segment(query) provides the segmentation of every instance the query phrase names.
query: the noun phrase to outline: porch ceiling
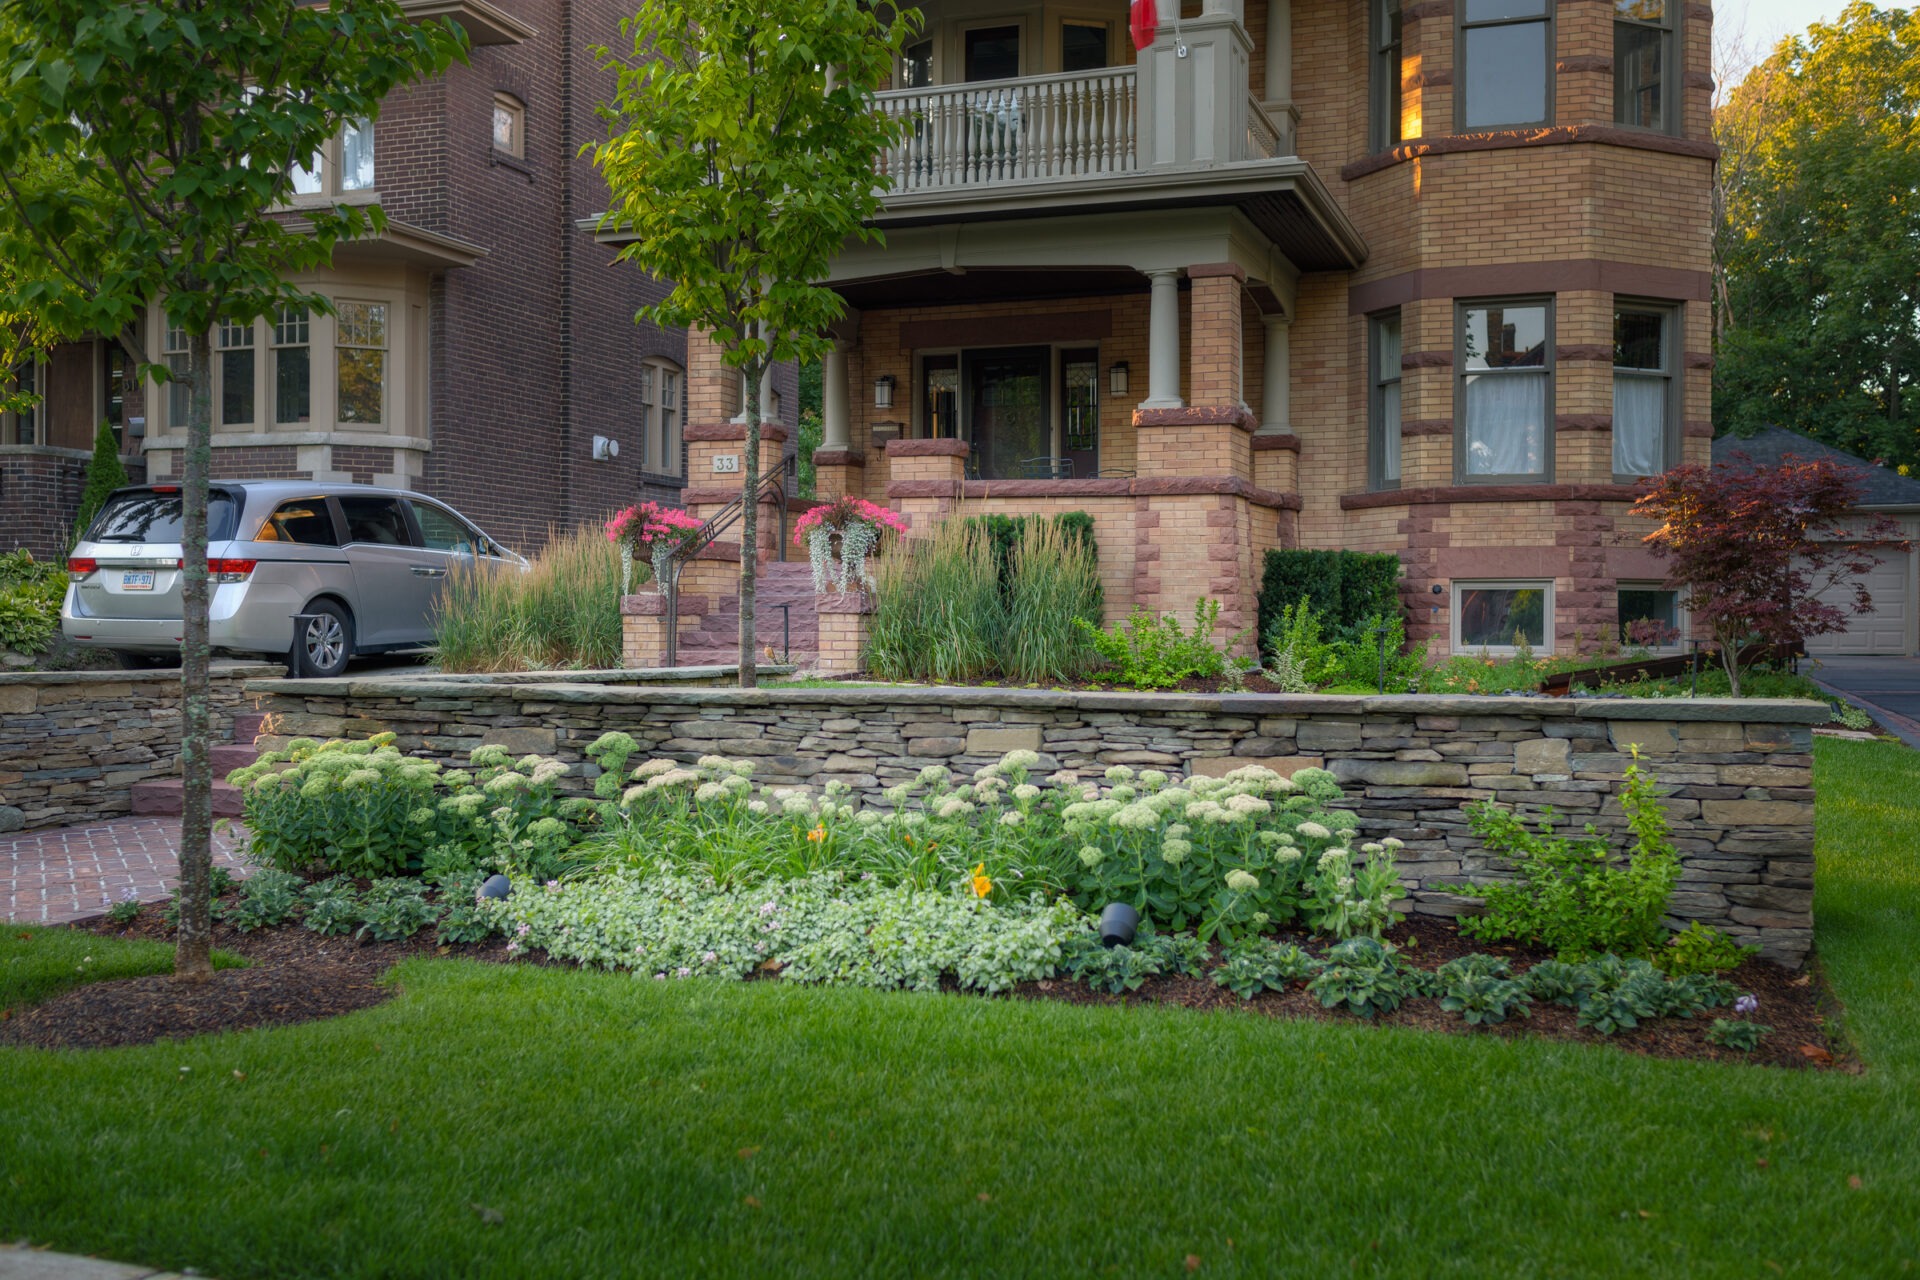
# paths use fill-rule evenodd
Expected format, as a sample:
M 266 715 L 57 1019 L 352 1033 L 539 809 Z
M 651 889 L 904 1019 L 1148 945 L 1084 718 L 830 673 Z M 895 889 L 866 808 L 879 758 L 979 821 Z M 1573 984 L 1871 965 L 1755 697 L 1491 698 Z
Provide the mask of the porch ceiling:
M 956 272 L 934 269 L 852 281 L 834 286 L 852 309 L 861 310 L 932 304 L 946 305 L 1000 301 L 1034 301 L 1056 298 L 1145 293 L 1149 282 L 1136 270 L 1125 267 L 1038 271 L 1029 269 L 981 268 Z

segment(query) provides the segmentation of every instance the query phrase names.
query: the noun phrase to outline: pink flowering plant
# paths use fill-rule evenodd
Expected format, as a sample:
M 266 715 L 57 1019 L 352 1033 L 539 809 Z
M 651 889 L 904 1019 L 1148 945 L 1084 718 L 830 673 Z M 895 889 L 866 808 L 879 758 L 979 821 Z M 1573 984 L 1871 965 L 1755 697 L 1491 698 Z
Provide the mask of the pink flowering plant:
M 608 539 L 620 547 L 623 569 L 623 594 L 630 593 L 632 560 L 645 556 L 651 563 L 656 583 L 664 584 L 668 575 L 668 562 L 672 555 L 697 536 L 704 526 L 700 520 L 683 510 L 648 501 L 623 509 L 608 520 L 605 527 Z
M 806 511 L 795 525 L 794 543 L 807 545 L 816 593 L 825 593 L 830 581 L 836 591 L 845 592 L 851 583 L 854 587 L 875 585 L 867 560 L 885 532 L 903 535 L 909 530 L 904 518 L 890 509 L 860 498 L 843 497 Z M 833 538 L 840 538 L 839 558 L 833 556 Z

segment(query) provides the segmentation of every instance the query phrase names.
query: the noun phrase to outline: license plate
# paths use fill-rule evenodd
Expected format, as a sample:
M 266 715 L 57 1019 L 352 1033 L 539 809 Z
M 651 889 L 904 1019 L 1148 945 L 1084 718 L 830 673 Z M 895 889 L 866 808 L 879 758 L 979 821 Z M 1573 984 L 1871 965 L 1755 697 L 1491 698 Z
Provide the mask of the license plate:
M 140 571 L 124 571 L 122 578 L 122 589 L 126 591 L 149 591 L 154 588 L 155 574 L 153 570 L 142 570 Z

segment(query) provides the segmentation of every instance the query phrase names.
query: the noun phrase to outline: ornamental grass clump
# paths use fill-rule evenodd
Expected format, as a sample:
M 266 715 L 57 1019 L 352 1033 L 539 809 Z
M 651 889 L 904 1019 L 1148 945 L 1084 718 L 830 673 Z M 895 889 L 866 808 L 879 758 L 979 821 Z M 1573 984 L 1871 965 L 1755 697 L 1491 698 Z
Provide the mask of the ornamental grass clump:
M 905 541 L 881 562 L 874 576 L 874 611 L 870 618 L 866 659 L 868 670 L 879 678 L 897 680 L 929 679 L 953 683 L 977 682 L 998 674 L 1005 619 L 997 571 L 988 535 L 959 521 L 946 521 L 929 538 Z
M 1100 621 L 1102 592 L 1096 558 L 1089 539 L 1054 521 L 1030 522 L 1007 556 L 1005 647 L 1000 660 L 1005 677 L 1018 683 L 1069 682 L 1083 678 L 1097 663 L 1098 656 L 1079 623 L 1096 624 Z
M 526 570 L 468 557 L 453 557 L 435 607 L 434 624 L 440 667 L 449 672 L 487 672 L 574 668 L 602 669 L 619 666 L 621 647 L 619 596 L 623 593 L 621 548 L 586 525 L 564 533 L 554 533 Z M 652 569 L 643 563 L 631 567 L 639 583 L 651 580 Z

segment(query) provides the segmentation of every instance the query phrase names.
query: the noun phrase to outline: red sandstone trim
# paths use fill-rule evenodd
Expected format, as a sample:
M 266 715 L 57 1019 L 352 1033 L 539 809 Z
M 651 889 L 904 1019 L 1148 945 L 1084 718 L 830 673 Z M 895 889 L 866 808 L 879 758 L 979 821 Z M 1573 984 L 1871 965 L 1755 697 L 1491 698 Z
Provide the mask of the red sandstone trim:
M 831 450 L 823 448 L 813 451 L 813 461 L 816 466 L 842 466 L 865 467 L 865 458 L 862 452 L 851 450 Z
M 1692 420 L 1684 424 L 1683 433 L 1686 438 L 1697 438 L 1712 439 L 1715 434 L 1713 425 L 1710 421 L 1700 420 Z
M 1456 360 L 1452 351 L 1433 350 L 1403 353 L 1402 362 L 1402 371 L 1428 368 L 1451 368 Z
M 1184 408 L 1172 409 L 1134 410 L 1133 423 L 1136 428 L 1147 427 L 1229 425 L 1251 432 L 1258 426 L 1257 417 L 1246 406 L 1189 406 Z
M 1711 353 L 1693 352 L 1686 352 L 1684 358 L 1685 367 L 1692 369 L 1712 369 L 1715 365 L 1715 358 Z
M 947 457 L 966 458 L 971 452 L 968 442 L 954 439 L 897 440 L 888 441 L 885 448 L 886 456 L 890 458 L 903 457 Z
M 1221 476 L 1065 480 L 933 481 L 896 481 L 888 484 L 888 499 L 1027 499 L 1048 498 L 1065 499 L 1213 495 L 1243 498 L 1252 504 L 1279 510 L 1298 511 L 1302 506 L 1299 495 L 1265 489 L 1239 477 Z
M 909 349 L 952 346 L 998 346 L 1053 342 L 1103 340 L 1112 337 L 1113 321 L 1110 309 L 1050 315 L 910 321 L 900 325 L 900 346 Z M 1143 292 L 1148 285 L 1143 277 L 1141 284 Z
M 1220 262 L 1192 265 L 1187 268 L 1186 273 L 1189 279 L 1195 279 L 1221 277 L 1230 277 L 1243 283 L 1246 279 L 1246 271 L 1237 264 L 1230 262 Z
M 1413 437 L 1444 436 L 1452 435 L 1453 425 L 1452 419 L 1435 419 L 1431 420 L 1416 420 L 1403 422 L 1401 428 L 1402 438 Z
M 1581 291 L 1686 301 L 1705 301 L 1710 297 L 1711 273 L 1601 259 L 1581 259 L 1416 269 L 1349 287 L 1349 315 L 1357 317 L 1423 300 Z M 1425 357 L 1429 352 L 1403 356 L 1403 368 L 1422 367 L 1408 364 L 1408 359 Z M 1444 367 L 1451 367 L 1454 355 L 1449 351 L 1441 353 Z
M 1604 125 L 1567 125 L 1524 130 L 1509 130 L 1449 135 L 1412 140 L 1342 167 L 1340 177 L 1349 182 L 1412 160 L 1443 155 L 1543 146 L 1586 144 L 1609 145 L 1717 160 L 1720 148 L 1714 143 Z
M 1715 16 L 1712 6 L 1707 3 L 1689 3 L 1684 6 L 1684 17 L 1689 20 L 1699 20 L 1711 22 Z
M 660 593 L 638 593 L 621 597 L 619 611 L 622 616 L 647 617 L 664 617 L 666 613 L 666 596 Z M 704 596 L 693 594 L 682 594 L 677 601 L 679 617 L 705 617 L 709 611 L 709 602 Z
M 1417 22 L 1429 17 L 1440 17 L 1451 18 L 1454 13 L 1454 0 L 1424 0 L 1424 2 L 1410 5 L 1403 10 L 1403 25 Z
M 1716 86 L 1716 82 L 1711 74 L 1700 72 L 1689 72 L 1683 78 L 1684 87 L 1711 92 Z
M 1419 89 L 1450 86 L 1454 83 L 1453 73 L 1451 69 L 1436 69 L 1416 73 L 1403 80 L 1403 88 Z
M 1612 415 L 1557 415 L 1555 419 L 1555 431 L 1595 431 L 1610 430 L 1612 426 Z
M 744 423 L 725 422 L 715 423 L 688 424 L 684 429 L 682 438 L 689 442 L 713 442 L 744 441 L 746 437 L 746 427 Z M 776 423 L 763 423 L 760 428 L 763 441 L 784 443 L 788 436 L 784 427 Z
M 1252 452 L 1285 451 L 1297 454 L 1301 451 L 1301 441 L 1297 435 L 1289 433 L 1268 433 L 1256 432 L 1251 439 Z
M 715 541 L 695 554 L 694 559 L 738 563 L 740 559 L 740 544 L 736 541 Z
M 815 608 L 817 613 L 830 614 L 870 614 L 875 611 L 870 595 L 863 591 L 825 593 L 815 596 Z
M 1611 73 L 1614 68 L 1613 58 L 1605 56 L 1582 55 L 1557 60 L 1556 69 L 1558 73 L 1581 73 L 1598 72 Z
M 1395 506 L 1419 506 L 1439 504 L 1473 504 L 1530 501 L 1570 501 L 1624 503 L 1636 500 L 1639 494 L 1637 485 L 1539 484 L 1521 485 L 1456 486 L 1357 493 L 1340 496 L 1342 510 L 1356 510 Z
M 1585 345 L 1562 345 L 1556 347 L 1556 360 L 1561 363 L 1611 363 L 1614 355 L 1613 348 L 1602 344 L 1587 344 Z

